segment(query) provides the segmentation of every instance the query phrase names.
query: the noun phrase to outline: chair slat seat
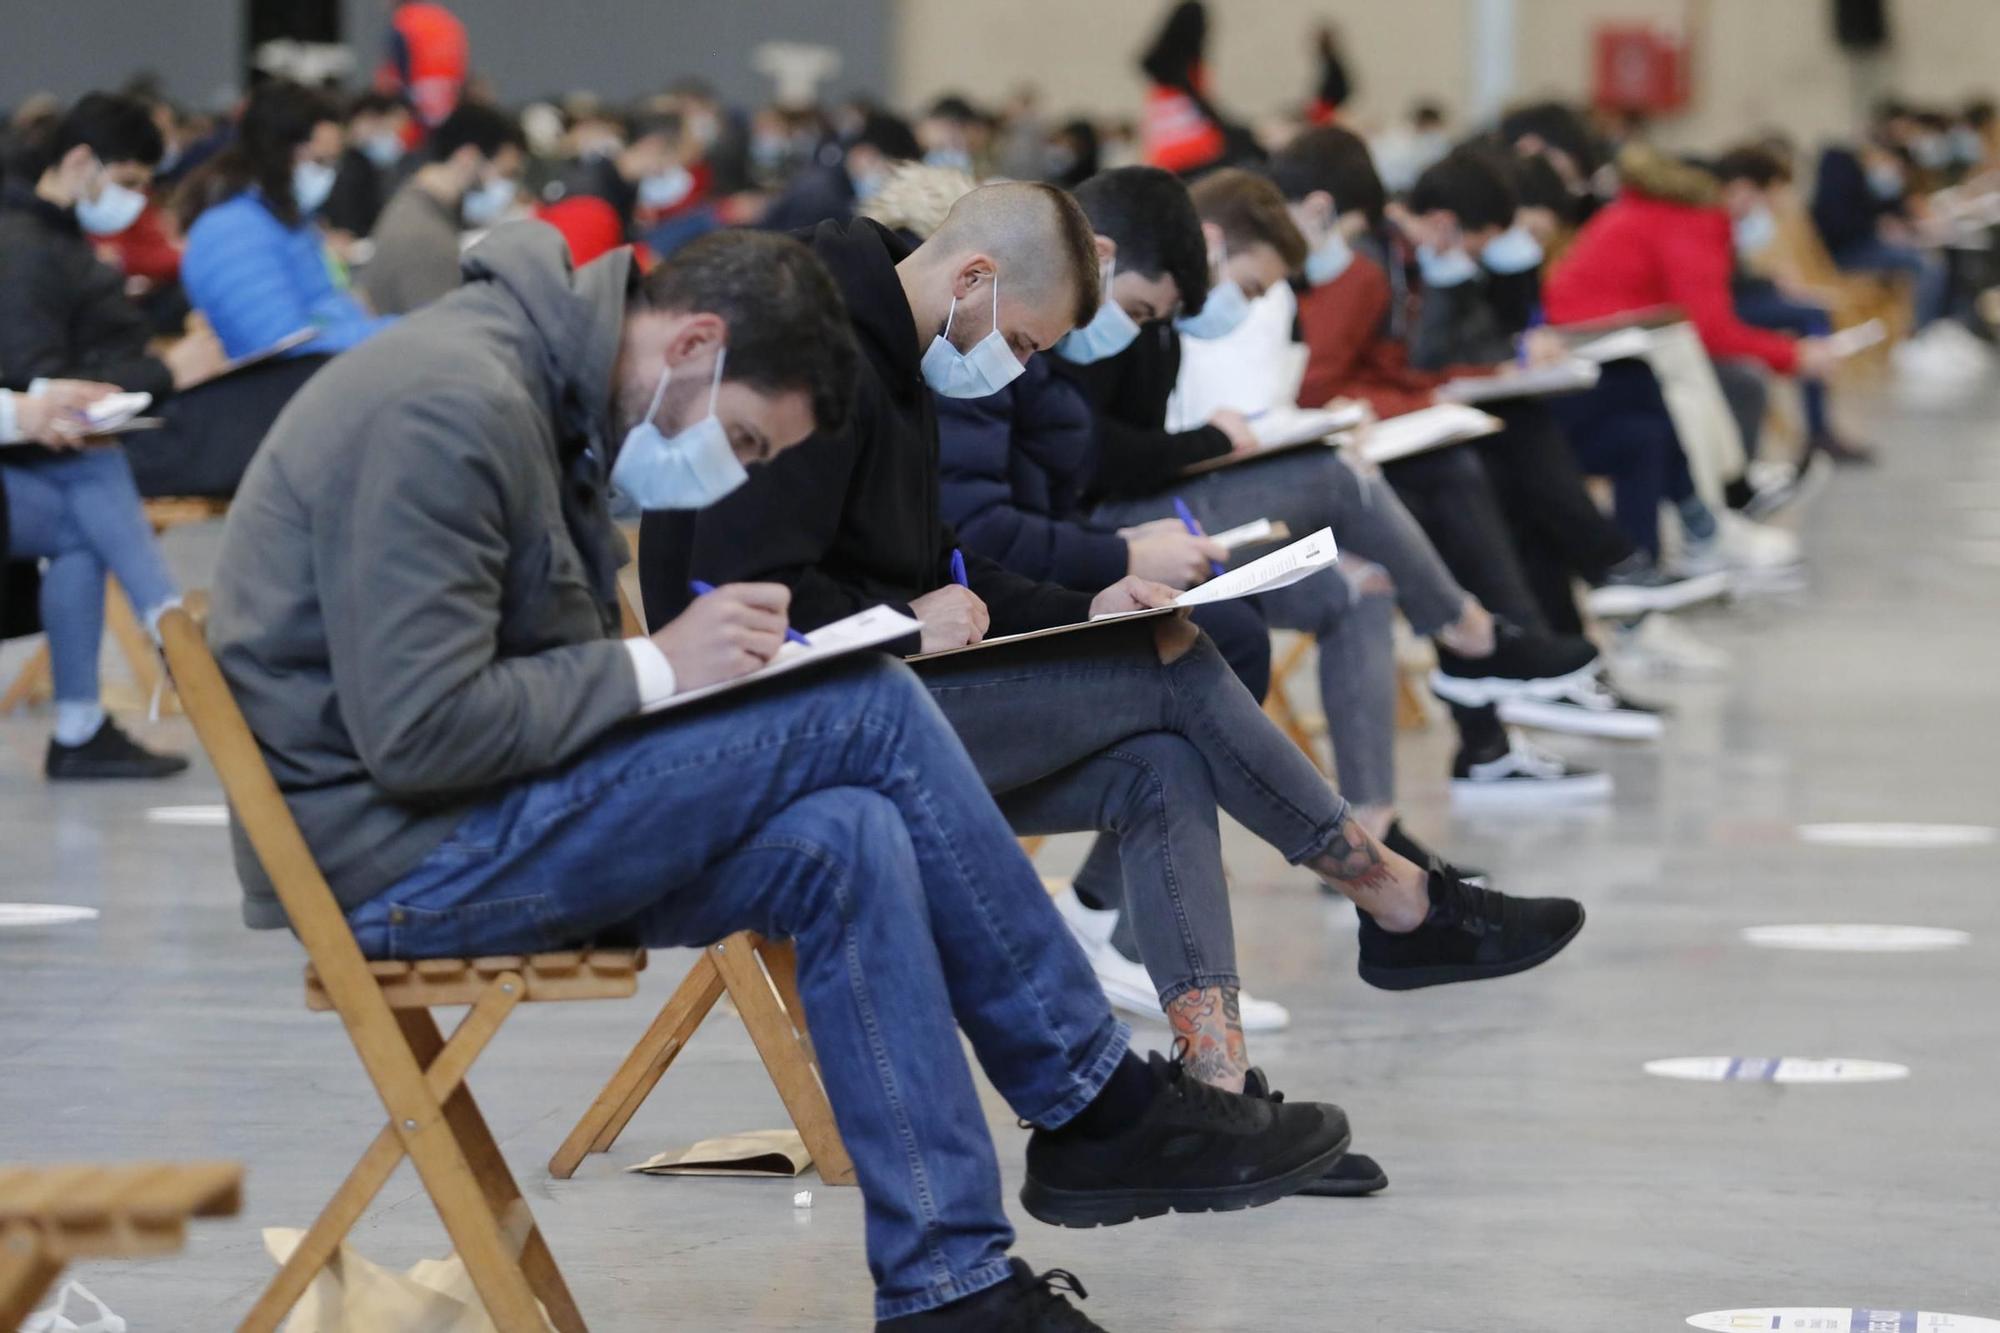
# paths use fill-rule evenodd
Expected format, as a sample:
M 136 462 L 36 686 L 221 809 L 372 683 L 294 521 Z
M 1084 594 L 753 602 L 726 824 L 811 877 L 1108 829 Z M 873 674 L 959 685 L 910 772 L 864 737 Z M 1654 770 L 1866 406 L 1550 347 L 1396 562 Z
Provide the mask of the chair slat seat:
M 192 1216 L 232 1216 L 240 1209 L 243 1168 L 235 1162 L 77 1164 L 26 1168 L 0 1168 L 0 1231 L 24 1228 L 36 1235 L 39 1249 L 48 1259 L 59 1262 L 88 1257 L 141 1257 L 171 1252 L 181 1247 L 183 1223 Z
M 631 997 L 637 990 L 637 974 L 645 968 L 646 951 L 637 949 L 592 949 L 544 954 L 370 962 L 367 967 L 393 1009 L 415 1009 L 473 1004 L 492 979 L 509 972 L 519 974 L 524 984 L 523 1002 L 544 1002 Z M 326 1011 L 334 1008 L 313 965 L 305 967 L 306 1006 L 311 1011 Z

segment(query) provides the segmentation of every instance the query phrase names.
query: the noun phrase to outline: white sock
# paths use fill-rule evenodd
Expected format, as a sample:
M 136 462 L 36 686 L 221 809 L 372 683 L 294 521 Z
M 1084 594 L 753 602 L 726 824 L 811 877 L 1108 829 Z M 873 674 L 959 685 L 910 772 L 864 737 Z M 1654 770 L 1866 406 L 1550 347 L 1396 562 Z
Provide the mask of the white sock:
M 94 701 L 84 702 L 57 701 L 54 738 L 57 743 L 67 746 L 79 746 L 95 736 L 105 720 L 105 714 L 100 704 Z
M 180 594 L 175 594 L 158 606 L 149 610 L 144 616 L 144 626 L 149 635 L 157 644 L 160 640 L 158 625 L 160 619 L 168 610 L 180 607 L 183 603 Z

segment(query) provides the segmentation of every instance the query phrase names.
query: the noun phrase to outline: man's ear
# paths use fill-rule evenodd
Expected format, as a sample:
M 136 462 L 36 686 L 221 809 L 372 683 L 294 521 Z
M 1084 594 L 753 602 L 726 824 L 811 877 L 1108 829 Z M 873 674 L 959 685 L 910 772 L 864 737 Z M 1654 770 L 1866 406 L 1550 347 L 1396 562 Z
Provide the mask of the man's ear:
M 1206 249 L 1209 254 L 1226 253 L 1224 234 L 1221 226 L 1215 223 L 1204 221 L 1201 225 Z
M 75 178 L 81 176 L 85 167 L 95 159 L 95 153 L 88 145 L 79 143 L 67 151 L 56 165 L 59 173 Z
M 712 355 L 713 351 L 727 341 L 727 323 L 721 316 L 710 312 L 699 312 L 681 317 L 681 322 L 669 336 L 664 351 L 666 361 L 670 366 L 679 365 L 696 358 Z
M 976 252 L 960 262 L 954 275 L 952 291 L 955 298 L 962 301 L 967 299 L 976 292 L 984 293 L 986 284 L 993 281 L 997 273 L 997 265 L 991 257 L 982 252 Z
M 1098 233 L 1094 238 L 1094 249 L 1100 266 L 1115 261 L 1117 249 L 1116 243 L 1112 238 Z

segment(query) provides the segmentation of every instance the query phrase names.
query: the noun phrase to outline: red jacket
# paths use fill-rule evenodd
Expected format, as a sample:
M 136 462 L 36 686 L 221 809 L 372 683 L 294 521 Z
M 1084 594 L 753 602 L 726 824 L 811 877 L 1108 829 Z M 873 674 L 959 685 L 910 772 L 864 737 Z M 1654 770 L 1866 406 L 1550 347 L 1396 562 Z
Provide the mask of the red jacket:
M 1734 255 L 1731 221 L 1725 209 L 1656 198 L 1628 190 L 1598 212 L 1578 233 L 1570 249 L 1546 277 L 1543 291 L 1545 315 L 1551 324 L 1587 322 L 1665 303 L 1685 309 L 1710 355 L 1717 358 L 1752 358 L 1785 375 L 1797 368 L 1797 343 L 1789 336 L 1748 326 L 1736 316 L 1731 289 Z
M 1316 407 L 1340 396 L 1368 401 L 1378 417 L 1397 416 L 1432 405 L 1436 389 L 1451 378 L 1491 372 L 1492 367 L 1454 367 L 1437 372 L 1411 368 L 1404 345 L 1382 334 L 1392 297 L 1389 280 L 1380 266 L 1358 253 L 1337 279 L 1311 288 L 1298 297 L 1298 321 L 1309 357 L 1298 395 L 1300 405 Z

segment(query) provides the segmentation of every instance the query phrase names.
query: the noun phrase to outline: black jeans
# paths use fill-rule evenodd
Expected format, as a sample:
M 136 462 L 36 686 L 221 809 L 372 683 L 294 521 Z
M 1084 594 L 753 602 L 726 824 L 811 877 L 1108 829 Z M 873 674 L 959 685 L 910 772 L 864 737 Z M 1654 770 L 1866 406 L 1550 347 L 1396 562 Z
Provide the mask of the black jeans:
M 122 440 L 141 497 L 189 496 L 232 497 L 265 434 L 291 397 L 329 357 L 317 355 L 274 360 L 166 398 L 157 414 L 167 424 L 156 430 L 130 433 Z

